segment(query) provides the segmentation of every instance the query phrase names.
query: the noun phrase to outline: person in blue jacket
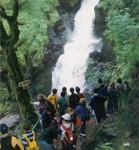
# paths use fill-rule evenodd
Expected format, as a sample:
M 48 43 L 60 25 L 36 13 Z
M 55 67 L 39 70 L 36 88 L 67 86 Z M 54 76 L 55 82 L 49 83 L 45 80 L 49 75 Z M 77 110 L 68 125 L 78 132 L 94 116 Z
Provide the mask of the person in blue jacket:
M 75 111 L 81 119 L 82 123 L 82 125 L 80 131 L 80 139 L 84 139 L 85 141 L 86 137 L 86 121 L 89 121 L 90 119 L 90 112 L 86 106 L 86 102 L 85 98 L 81 98 L 79 102 L 79 104 L 75 109 Z

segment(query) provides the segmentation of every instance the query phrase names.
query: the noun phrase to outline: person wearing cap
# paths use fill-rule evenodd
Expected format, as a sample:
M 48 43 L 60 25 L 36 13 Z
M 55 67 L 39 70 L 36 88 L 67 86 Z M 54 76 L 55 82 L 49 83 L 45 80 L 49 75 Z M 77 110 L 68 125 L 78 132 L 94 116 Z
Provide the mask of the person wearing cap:
M 15 150 L 24 150 L 24 148 L 20 140 L 16 137 L 12 135 L 10 135 L 8 128 L 8 126 L 4 123 L 2 124 L 0 124 L 0 130 L 1 144 L 1 150 L 12 150 L 10 149 Z
M 68 147 L 68 146 L 63 143 L 65 142 L 63 142 L 66 131 L 63 127 L 64 124 L 65 128 L 69 129 L 71 126 L 71 128 L 74 133 L 74 125 L 71 121 L 71 117 L 69 113 L 67 113 L 62 116 L 63 120 L 62 119 L 63 122 L 61 126 L 60 127 L 61 133 L 62 133 L 61 137 L 62 143 L 62 150 L 66 150 L 64 149 L 69 150 L 75 150 L 76 149 L 76 145 L 72 145 L 72 147 Z
M 90 112 L 86 106 L 86 102 L 85 98 L 81 98 L 79 102 L 79 105 L 75 108 L 75 112 L 77 113 L 80 118 L 82 122 L 81 128 L 80 131 L 80 139 L 83 140 L 81 139 L 85 140 L 86 138 L 86 121 L 89 121 L 90 119 Z

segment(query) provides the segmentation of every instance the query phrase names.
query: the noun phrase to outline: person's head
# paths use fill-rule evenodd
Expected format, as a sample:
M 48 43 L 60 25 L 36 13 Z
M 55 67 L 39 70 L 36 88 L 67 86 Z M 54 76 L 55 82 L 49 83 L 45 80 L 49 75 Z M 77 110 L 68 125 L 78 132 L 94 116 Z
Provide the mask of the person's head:
M 67 92 L 67 88 L 65 87 L 63 87 L 62 90 L 62 92 Z
M 53 94 L 57 94 L 57 89 L 54 88 L 52 91 Z
M 66 94 L 65 92 L 61 92 L 61 97 L 63 97 L 64 98 Z
M 99 78 L 98 81 L 99 84 L 102 84 L 103 80 L 102 82 L 102 78 Z
M 128 86 L 128 84 L 129 86 L 128 81 L 124 81 L 124 84 Z
M 31 129 L 30 125 L 27 123 L 23 125 L 23 129 L 26 131 L 30 131 Z
M 86 105 L 86 101 L 85 98 L 81 98 L 79 102 L 80 105 Z
M 70 107 L 67 108 L 67 114 L 68 112 L 71 116 L 74 112 L 74 109 L 73 109 Z
M 70 90 L 71 93 L 74 93 L 74 88 L 71 87 Z
M 70 122 L 71 121 L 71 117 L 69 113 L 67 113 L 62 116 L 64 122 Z
M 120 78 L 119 78 L 116 80 L 118 81 L 116 82 L 121 84 L 122 83 L 122 79 Z
M 77 85 L 76 88 L 75 88 L 77 93 L 80 93 L 80 89 Z
M 0 124 L 0 132 L 1 134 L 5 134 L 8 133 L 8 126 L 4 123 L 2 124 Z
M 45 96 L 43 94 L 39 94 L 38 97 L 38 101 L 39 99 L 40 103 L 45 103 Z
M 110 85 L 110 87 L 114 89 L 115 87 L 115 83 L 113 81 Z
M 94 89 L 94 93 L 99 93 L 99 89 L 95 87 Z

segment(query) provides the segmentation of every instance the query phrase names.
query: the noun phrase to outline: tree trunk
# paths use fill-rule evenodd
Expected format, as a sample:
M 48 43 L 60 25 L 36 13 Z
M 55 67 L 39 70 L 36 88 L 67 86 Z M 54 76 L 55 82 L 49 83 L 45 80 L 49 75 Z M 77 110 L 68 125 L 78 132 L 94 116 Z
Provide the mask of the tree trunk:
M 16 49 L 14 45 L 16 44 L 19 39 L 19 34 L 20 32 L 18 28 L 17 15 L 18 17 L 18 0 L 14 0 L 13 10 L 13 14 L 12 16 L 8 16 L 6 13 L 5 9 L 1 6 L 0 7 L 0 16 L 7 21 L 10 28 L 10 34 L 8 35 L 1 20 L 0 21 L 0 27 L 1 31 L 0 38 L 0 44 L 2 48 L 3 53 L 6 59 L 7 64 L 9 68 L 9 77 L 11 81 L 11 87 L 12 91 L 15 96 L 24 119 L 25 120 L 23 120 L 26 124 L 27 122 L 33 124 L 37 121 L 38 118 L 34 111 L 34 107 L 33 106 L 30 102 L 31 102 L 31 98 L 27 89 L 23 89 L 23 87 L 19 87 L 18 83 L 23 81 L 24 79 L 23 74 L 20 67 L 17 56 L 16 55 Z

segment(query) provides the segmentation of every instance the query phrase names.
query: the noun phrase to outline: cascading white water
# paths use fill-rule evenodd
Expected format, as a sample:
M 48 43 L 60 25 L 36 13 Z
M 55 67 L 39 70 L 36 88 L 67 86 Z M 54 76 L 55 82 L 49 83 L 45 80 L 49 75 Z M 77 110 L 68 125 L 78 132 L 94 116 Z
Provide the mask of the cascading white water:
M 77 13 L 74 19 L 75 23 L 74 24 L 74 29 L 72 34 L 70 37 L 70 42 L 67 42 L 64 46 L 64 52 L 65 53 L 60 56 L 52 73 L 52 86 L 53 88 L 57 88 L 60 93 L 63 86 L 66 86 L 68 90 L 71 87 L 79 86 L 82 90 L 84 88 L 85 82 L 85 74 L 87 67 L 87 60 L 89 56 L 89 53 L 93 51 L 94 49 L 94 44 L 98 43 L 100 41 L 94 36 L 93 29 L 93 21 L 95 17 L 94 7 L 98 4 L 99 0 L 84 0 L 81 5 L 80 9 Z

